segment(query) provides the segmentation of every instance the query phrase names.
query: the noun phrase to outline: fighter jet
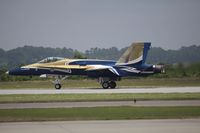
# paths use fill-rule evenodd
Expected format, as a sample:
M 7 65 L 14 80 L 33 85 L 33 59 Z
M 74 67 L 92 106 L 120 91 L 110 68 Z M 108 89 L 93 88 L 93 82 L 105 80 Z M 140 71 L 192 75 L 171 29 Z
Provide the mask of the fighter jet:
M 151 75 L 157 73 L 161 73 L 165 71 L 162 65 L 154 65 L 145 63 L 147 56 L 149 48 L 150 50 L 151 43 L 147 42 L 139 42 L 137 43 L 132 43 L 125 52 L 119 59 L 118 61 L 109 60 L 87 59 L 72 59 L 57 57 L 49 57 L 42 60 L 36 63 L 28 65 L 13 69 L 7 72 L 10 75 L 32 76 L 36 75 L 42 77 L 56 77 L 55 81 L 53 81 L 54 85 L 55 85 L 55 89 L 61 89 L 61 81 L 67 77 L 71 75 L 80 75 L 87 76 L 91 78 L 97 78 L 100 83 L 104 89 L 111 88 L 116 88 L 116 81 L 120 81 L 122 77 L 133 76 L 146 76 Z

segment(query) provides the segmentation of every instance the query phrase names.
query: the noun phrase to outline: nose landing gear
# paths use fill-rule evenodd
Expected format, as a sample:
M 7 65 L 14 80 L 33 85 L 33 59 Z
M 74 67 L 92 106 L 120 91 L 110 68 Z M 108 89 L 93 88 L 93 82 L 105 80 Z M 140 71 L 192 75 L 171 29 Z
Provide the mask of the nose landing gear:
M 69 76 L 61 77 L 63 76 L 58 77 L 60 76 L 56 77 L 55 81 L 52 81 L 53 85 L 54 83 L 55 89 L 59 90 L 60 89 L 61 89 L 62 86 L 61 81 L 62 81 L 68 77 Z
M 61 83 L 60 79 L 57 78 L 54 82 L 53 80 L 53 83 L 55 87 L 55 89 L 59 90 L 57 89 L 61 89 L 62 86 Z
M 60 84 L 55 84 L 55 89 L 61 89 L 62 85 Z

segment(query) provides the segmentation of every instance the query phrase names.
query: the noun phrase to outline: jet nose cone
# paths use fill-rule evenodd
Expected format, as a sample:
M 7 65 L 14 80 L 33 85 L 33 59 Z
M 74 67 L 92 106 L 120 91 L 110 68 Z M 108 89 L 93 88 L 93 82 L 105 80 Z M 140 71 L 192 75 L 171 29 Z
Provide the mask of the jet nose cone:
M 16 69 L 12 69 L 6 72 L 7 74 L 12 75 L 19 75 L 21 72 L 21 68 L 14 68 Z
M 26 68 L 14 68 L 16 69 L 12 69 L 8 71 L 8 74 L 11 75 L 21 75 L 26 76 L 27 75 L 31 75 L 31 73 L 30 69 Z
M 9 75 L 9 71 L 8 71 L 5 73 Z

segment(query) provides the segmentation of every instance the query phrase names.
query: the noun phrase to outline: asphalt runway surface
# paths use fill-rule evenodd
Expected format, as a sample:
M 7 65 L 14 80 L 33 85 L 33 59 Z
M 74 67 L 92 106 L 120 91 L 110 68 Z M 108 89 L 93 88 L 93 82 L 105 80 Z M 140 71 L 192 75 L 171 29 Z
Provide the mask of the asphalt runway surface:
M 146 107 L 151 106 L 200 106 L 200 100 L 163 100 L 159 100 L 157 101 L 135 101 L 137 102 L 131 101 L 112 101 L 94 102 L 60 102 L 42 103 L 11 103 L 5 104 L 7 103 L 0 104 L 0 109 L 15 109 L 32 108 L 65 108 L 82 107 L 100 107 L 113 106 L 111 107 L 118 106 L 142 106 Z
M 117 89 L 97 89 L 75 88 L 65 88 L 60 90 L 48 89 L 11 89 L 1 89 L 0 91 L 0 95 L 11 94 L 87 94 L 94 93 L 98 94 L 105 93 L 200 93 L 200 87 L 155 87 L 157 88 L 154 87 L 150 88 L 128 88 Z
M 7 123 L 0 123 L 0 132 L 5 133 L 199 133 L 200 129 L 200 119 L 167 119 L 165 120 L 119 120 L 97 121 L 64 121 L 58 122 L 60 121 L 52 122 L 27 122 Z

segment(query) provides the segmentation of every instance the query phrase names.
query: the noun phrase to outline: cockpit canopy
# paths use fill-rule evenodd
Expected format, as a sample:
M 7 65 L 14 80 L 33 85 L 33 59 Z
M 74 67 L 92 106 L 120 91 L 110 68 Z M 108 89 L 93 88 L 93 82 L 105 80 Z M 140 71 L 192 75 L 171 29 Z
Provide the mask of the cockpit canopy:
M 65 58 L 59 57 L 48 57 L 38 62 L 39 63 L 49 63 L 58 61 L 63 59 Z

